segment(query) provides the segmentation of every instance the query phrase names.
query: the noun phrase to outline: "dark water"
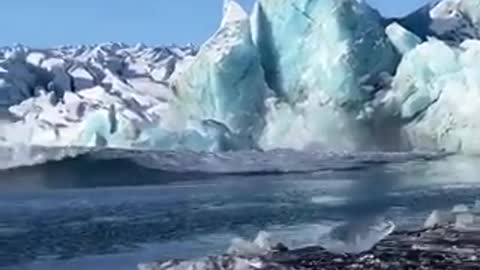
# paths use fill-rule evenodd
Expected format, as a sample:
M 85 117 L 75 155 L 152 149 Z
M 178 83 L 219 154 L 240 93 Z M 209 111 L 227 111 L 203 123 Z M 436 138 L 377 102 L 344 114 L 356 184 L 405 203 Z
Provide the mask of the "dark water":
M 225 250 L 233 237 L 252 237 L 260 230 L 267 230 L 288 244 L 297 246 L 325 241 L 330 229 L 346 223 L 355 228 L 379 218 L 394 221 L 399 228 L 420 227 L 427 215 L 434 209 L 446 209 L 461 203 L 472 204 L 480 195 L 480 160 L 465 157 L 425 158 L 421 156 L 377 156 L 353 155 L 346 158 L 329 157 L 318 160 L 303 168 L 299 165 L 285 164 L 280 160 L 265 173 L 261 169 L 248 174 L 246 169 L 234 175 L 211 173 L 214 166 L 204 172 L 200 170 L 168 172 L 157 169 L 158 165 L 152 161 L 147 167 L 127 160 L 105 160 L 78 159 L 36 167 L 0 172 L 0 269 L 119 269 L 136 269 L 137 263 L 172 258 L 189 258 L 219 253 Z M 299 170 L 289 174 L 282 174 L 272 167 L 282 168 L 298 166 Z M 244 168 L 249 158 L 238 161 L 238 168 Z M 257 162 L 256 167 L 268 167 Z M 218 159 L 213 164 L 221 165 Z M 223 163 L 229 157 L 222 157 Z M 191 160 L 190 166 L 197 164 Z

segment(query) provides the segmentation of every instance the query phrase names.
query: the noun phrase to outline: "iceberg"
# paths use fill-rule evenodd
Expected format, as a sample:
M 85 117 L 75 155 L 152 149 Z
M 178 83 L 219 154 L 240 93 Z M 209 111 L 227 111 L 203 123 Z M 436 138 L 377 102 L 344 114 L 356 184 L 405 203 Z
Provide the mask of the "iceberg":
M 333 229 L 330 233 L 330 242 L 324 247 L 329 251 L 333 253 L 343 254 L 347 253 L 352 254 L 359 254 L 369 250 L 394 232 L 396 227 L 394 223 L 390 221 L 383 221 L 375 220 L 374 222 L 370 222 L 366 224 L 355 225 L 349 224 L 342 225 Z
M 450 212 L 437 210 L 434 210 L 426 220 L 424 224 L 424 228 L 426 229 L 430 229 L 441 226 L 447 226 L 455 221 L 455 215 L 454 211 Z

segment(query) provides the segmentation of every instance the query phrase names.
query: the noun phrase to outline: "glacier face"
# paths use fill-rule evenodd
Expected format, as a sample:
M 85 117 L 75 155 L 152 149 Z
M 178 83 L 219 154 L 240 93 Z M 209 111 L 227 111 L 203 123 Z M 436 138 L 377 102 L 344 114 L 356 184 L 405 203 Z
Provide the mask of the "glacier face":
M 393 91 L 396 101 L 400 105 L 400 114 L 408 123 L 405 128 L 409 140 L 415 148 L 438 149 L 476 153 L 480 152 L 480 144 L 477 138 L 480 131 L 480 122 L 478 118 L 480 111 L 480 68 L 477 63 L 480 59 L 480 40 L 466 40 L 458 47 L 452 47 L 437 39 L 433 39 L 420 45 L 405 55 L 399 67 L 393 83 Z
M 21 46 L 0 49 L 0 145 L 76 146 L 206 151 L 225 151 L 245 149 L 305 148 L 316 147 L 326 150 L 406 150 L 417 149 L 480 152 L 480 144 L 475 140 L 480 124 L 476 117 L 480 112 L 480 69 L 476 66 L 480 59 L 480 3 L 475 0 L 443 0 L 430 4 L 403 18 L 386 19 L 361 0 L 258 0 L 251 17 L 233 0 L 225 0 L 224 17 L 218 29 L 207 42 L 198 49 L 192 46 L 180 47 L 174 46 L 153 48 L 140 44 L 134 46 L 112 43 L 89 46 L 69 46 L 52 49 L 34 49 Z
M 271 101 L 267 120 L 267 126 L 261 140 L 263 148 L 287 147 L 294 148 L 302 148 L 311 144 L 326 148 L 341 148 L 353 150 L 366 145 L 370 135 L 367 127 L 357 119 L 365 110 L 365 102 L 373 98 L 376 90 L 374 85 L 382 82 L 382 73 L 393 73 L 399 56 L 387 37 L 381 23 L 381 16 L 365 3 L 348 0 L 303 0 L 299 1 L 275 0 L 259 0 L 252 17 L 257 46 L 261 54 L 267 82 L 277 95 L 277 100 Z
M 225 15 L 220 28 L 201 48 L 196 58 L 189 68 L 176 79 L 174 86 L 178 94 L 178 101 L 184 114 L 188 114 L 188 118 L 199 121 L 212 120 L 222 124 L 234 135 L 247 140 L 250 136 L 257 137 L 263 127 L 264 103 L 267 91 L 263 70 L 260 64 L 260 58 L 252 39 L 249 17 L 245 11 L 234 1 L 227 1 L 225 9 Z
M 371 93 L 363 90 L 362 85 L 367 81 L 374 81 L 382 71 L 393 72 L 396 66 L 397 56 L 382 27 L 380 15 L 366 4 L 355 0 L 302 0 L 298 1 L 278 0 L 259 0 L 253 18 L 255 22 L 256 42 L 262 57 L 262 63 L 266 72 L 266 79 L 270 87 L 278 93 L 281 97 L 293 102 L 307 98 L 313 92 L 322 92 L 335 102 L 341 105 L 351 106 L 370 98 Z M 371 54 L 378 55 L 374 59 Z

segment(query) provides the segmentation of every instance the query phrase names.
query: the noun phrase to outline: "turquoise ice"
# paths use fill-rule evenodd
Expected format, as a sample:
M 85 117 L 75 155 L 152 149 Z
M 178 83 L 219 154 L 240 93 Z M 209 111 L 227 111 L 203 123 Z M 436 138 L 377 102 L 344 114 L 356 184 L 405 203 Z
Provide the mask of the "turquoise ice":
M 196 60 L 176 81 L 175 87 L 179 97 L 179 105 L 188 114 L 189 118 L 198 121 L 213 120 L 221 123 L 231 131 L 241 137 L 258 136 L 263 126 L 264 104 L 267 88 L 264 78 L 264 73 L 260 64 L 260 57 L 252 40 L 250 22 L 247 14 L 235 1 L 227 1 L 225 9 L 225 16 L 219 29 L 201 48 Z
M 480 40 L 469 40 L 462 43 L 459 47 L 451 46 L 444 42 L 436 39 L 430 39 L 405 55 L 399 67 L 393 83 L 393 91 L 397 104 L 400 104 L 400 115 L 408 123 L 404 128 L 413 147 L 417 149 L 443 149 L 451 151 L 476 152 L 480 151 L 480 144 L 477 138 L 480 131 L 480 123 L 477 116 L 480 112 L 480 61 Z
M 314 92 L 323 92 L 339 104 L 349 106 L 357 106 L 371 97 L 371 93 L 362 90 L 361 85 L 367 82 L 375 81 L 377 75 L 384 71 L 393 72 L 399 58 L 394 48 L 388 39 L 381 23 L 381 17 L 378 13 L 365 3 L 354 0 L 259 0 L 252 19 L 257 44 L 262 58 L 262 63 L 266 73 L 266 78 L 269 85 L 278 95 L 292 103 L 305 99 Z

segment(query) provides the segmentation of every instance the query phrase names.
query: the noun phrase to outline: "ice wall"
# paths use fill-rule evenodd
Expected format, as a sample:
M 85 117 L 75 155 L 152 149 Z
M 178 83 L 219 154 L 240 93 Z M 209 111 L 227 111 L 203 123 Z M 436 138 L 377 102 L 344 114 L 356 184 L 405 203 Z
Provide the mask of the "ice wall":
M 414 148 L 435 150 L 444 149 L 450 151 L 475 152 L 480 151 L 480 143 L 477 138 L 480 131 L 480 122 L 478 118 L 480 111 L 480 68 L 478 64 L 480 60 L 480 40 L 467 40 L 458 47 L 449 46 L 445 42 L 435 39 L 430 39 L 405 55 L 399 67 L 393 83 L 393 91 L 396 101 L 400 106 L 400 115 L 407 123 L 404 127 L 408 135 L 409 140 Z
M 264 103 L 267 91 L 267 87 L 264 78 L 264 73 L 260 64 L 260 58 L 251 38 L 250 23 L 247 13 L 234 1 L 226 1 L 224 18 L 219 29 L 201 48 L 196 59 L 182 75 L 177 78 L 174 86 L 178 93 L 178 102 L 182 109 L 189 119 L 199 121 L 212 120 L 221 123 L 233 133 L 243 137 L 257 137 L 263 127 Z
M 338 104 L 359 105 L 355 104 L 370 98 L 371 94 L 360 87 L 367 81 L 374 81 L 380 72 L 386 71 L 393 72 L 398 59 L 396 52 L 386 36 L 382 26 L 380 15 L 366 4 L 355 0 L 301 0 L 297 1 L 281 0 L 259 0 L 253 19 L 255 23 L 256 40 L 262 59 L 268 85 L 280 95 L 292 103 L 304 99 L 314 92 L 322 92 Z
M 393 73 L 399 59 L 399 55 L 387 37 L 381 23 L 381 16 L 365 3 L 353 0 L 304 0 L 298 1 L 276 0 L 259 0 L 252 16 L 254 37 L 262 58 L 262 64 L 266 73 L 266 81 L 276 94 L 276 99 L 270 100 L 267 118 L 267 125 L 260 144 L 265 148 L 285 147 L 302 148 L 314 145 L 331 149 L 347 149 L 352 150 L 364 148 L 370 139 L 369 129 L 360 119 L 365 112 L 365 103 L 374 98 L 375 93 L 383 82 L 382 73 Z

